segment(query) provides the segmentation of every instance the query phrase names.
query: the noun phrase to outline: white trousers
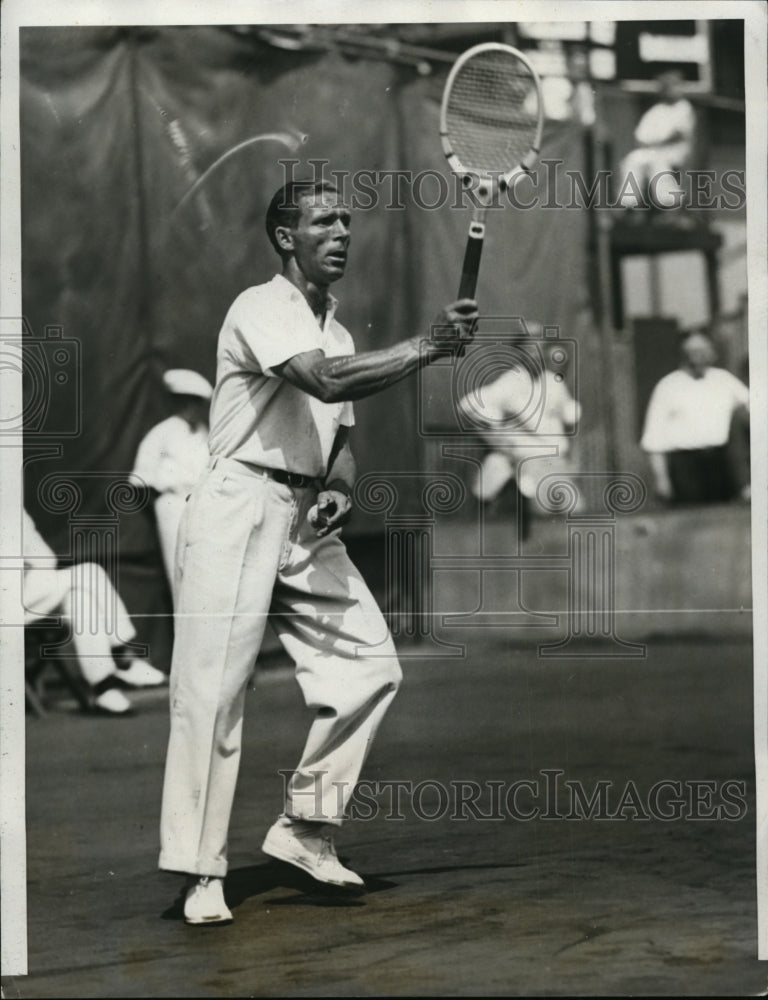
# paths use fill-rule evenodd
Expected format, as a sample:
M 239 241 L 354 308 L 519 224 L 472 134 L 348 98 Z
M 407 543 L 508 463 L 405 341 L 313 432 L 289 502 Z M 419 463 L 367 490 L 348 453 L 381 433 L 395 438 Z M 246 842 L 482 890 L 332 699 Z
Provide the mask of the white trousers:
M 486 503 L 495 499 L 510 479 L 516 479 L 520 492 L 532 501 L 534 509 L 541 514 L 547 514 L 558 508 L 556 499 L 548 498 L 546 488 L 542 492 L 539 487 L 545 477 L 557 476 L 559 481 L 567 482 L 575 470 L 566 454 L 548 454 L 552 449 L 551 445 L 544 445 L 540 454 L 532 446 L 524 450 L 501 446 L 496 443 L 496 450 L 486 453 L 471 485 L 472 494 Z
M 68 568 L 55 569 L 31 568 L 24 573 L 24 592 L 25 622 L 30 623 L 42 617 L 60 613 L 70 627 L 72 640 L 84 680 L 93 686 L 116 671 L 112 653 L 113 649 L 134 639 L 136 634 L 125 606 L 102 567 L 94 563 L 81 563 Z
M 163 562 L 175 605 L 178 597 L 175 576 L 175 555 L 180 523 L 186 504 L 186 495 L 168 492 L 162 494 L 155 500 L 154 507 L 159 540 Z
M 178 602 L 170 683 L 171 723 L 162 802 L 160 868 L 220 877 L 227 872 L 227 837 L 240 759 L 245 694 L 269 617 L 283 645 L 296 664 L 296 676 L 306 703 L 315 713 L 301 759 L 286 789 L 285 813 L 339 825 L 377 729 L 400 683 L 401 671 L 387 626 L 368 588 L 335 533 L 319 539 L 307 523 L 307 512 L 317 498 L 315 489 L 291 489 L 234 460 L 215 459 L 187 502 L 177 545 Z

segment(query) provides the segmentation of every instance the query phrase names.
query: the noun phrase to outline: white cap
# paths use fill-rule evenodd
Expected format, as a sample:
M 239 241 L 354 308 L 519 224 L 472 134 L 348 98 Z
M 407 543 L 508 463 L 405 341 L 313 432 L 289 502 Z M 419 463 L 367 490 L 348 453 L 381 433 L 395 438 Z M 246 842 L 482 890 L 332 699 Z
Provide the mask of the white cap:
M 165 372 L 163 376 L 163 382 L 170 392 L 175 394 L 196 396 L 207 400 L 211 398 L 213 390 L 209 382 L 201 375 L 193 370 L 181 369 L 172 369 Z

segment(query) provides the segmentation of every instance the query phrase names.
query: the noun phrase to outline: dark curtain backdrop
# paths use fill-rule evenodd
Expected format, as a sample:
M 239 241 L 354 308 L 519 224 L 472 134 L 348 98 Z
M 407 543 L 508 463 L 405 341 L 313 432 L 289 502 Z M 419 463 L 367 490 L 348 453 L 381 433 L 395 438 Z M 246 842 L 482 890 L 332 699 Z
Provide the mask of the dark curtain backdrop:
M 266 202 L 285 177 L 278 160 L 291 156 L 302 161 L 326 159 L 340 172 L 433 169 L 448 174 L 437 136 L 442 74 L 421 78 L 413 69 L 378 60 L 351 59 L 338 53 L 292 53 L 266 45 L 253 36 L 222 27 L 92 29 L 74 27 L 21 29 L 21 135 L 23 304 L 32 339 L 43 342 L 46 326 L 56 325 L 79 344 L 78 401 L 66 392 L 51 392 L 46 428 L 70 426 L 72 406 L 81 406 L 80 432 L 60 439 L 60 456 L 36 457 L 39 435 L 26 435 L 25 503 L 57 551 L 67 549 L 68 521 L 40 505 L 37 486 L 50 473 L 71 475 L 83 489 L 82 513 L 97 515 L 105 510 L 103 479 L 83 478 L 83 473 L 128 474 L 142 435 L 168 412 L 160 380 L 165 367 L 191 367 L 214 380 L 216 337 L 229 303 L 242 288 L 270 278 L 279 263 L 263 232 Z M 402 185 L 403 210 L 388 208 L 390 186 L 382 185 L 375 205 L 355 215 L 351 261 L 345 278 L 334 290 L 341 301 L 339 317 L 352 332 L 359 351 L 389 344 L 427 325 L 441 304 L 455 296 L 469 217 L 469 209 L 425 209 L 414 203 Z M 531 315 L 566 328 L 584 288 L 585 213 L 542 210 L 523 212 L 492 213 L 478 294 L 484 312 Z M 360 472 L 419 469 L 423 453 L 416 426 L 417 384 L 413 378 L 356 405 L 355 449 Z M 155 627 L 150 616 L 170 610 L 149 509 L 120 518 L 120 590 L 145 636 Z M 576 125 L 554 123 L 546 129 L 544 156 L 560 156 L 571 169 L 581 165 L 582 134 Z M 295 155 L 271 138 L 252 143 L 220 163 L 195 195 L 178 206 L 194 182 L 225 152 L 253 137 L 289 131 L 306 137 Z M 376 531 L 377 520 L 359 515 L 350 532 Z M 436 190 L 425 184 L 425 199 Z

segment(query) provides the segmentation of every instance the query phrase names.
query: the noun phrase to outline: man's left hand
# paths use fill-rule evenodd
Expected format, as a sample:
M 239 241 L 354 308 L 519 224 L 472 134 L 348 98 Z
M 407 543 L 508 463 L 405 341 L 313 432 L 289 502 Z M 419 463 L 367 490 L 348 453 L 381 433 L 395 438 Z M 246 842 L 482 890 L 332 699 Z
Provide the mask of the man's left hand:
M 345 524 L 349 519 L 352 511 L 352 504 L 348 495 L 339 490 L 329 489 L 319 492 L 317 500 L 317 504 L 310 509 L 308 516 L 309 522 L 320 538 Z

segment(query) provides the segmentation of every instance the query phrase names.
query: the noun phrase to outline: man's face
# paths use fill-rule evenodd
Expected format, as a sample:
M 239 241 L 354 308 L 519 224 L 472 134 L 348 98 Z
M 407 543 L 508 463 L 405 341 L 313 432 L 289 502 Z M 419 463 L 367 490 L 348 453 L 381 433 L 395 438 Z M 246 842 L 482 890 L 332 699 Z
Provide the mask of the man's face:
M 695 377 L 701 377 L 713 363 L 715 359 L 714 349 L 708 338 L 702 335 L 692 335 L 685 340 L 682 346 L 682 352 L 685 365 Z
M 662 74 L 659 78 L 660 95 L 663 102 L 671 104 L 675 103 L 681 96 L 681 91 L 682 77 L 676 73 Z
M 292 229 L 294 257 L 300 270 L 309 281 L 319 285 L 326 285 L 342 277 L 346 267 L 350 233 L 351 212 L 343 202 L 339 193 L 332 191 L 324 191 L 300 198 L 300 213 L 296 226 Z

